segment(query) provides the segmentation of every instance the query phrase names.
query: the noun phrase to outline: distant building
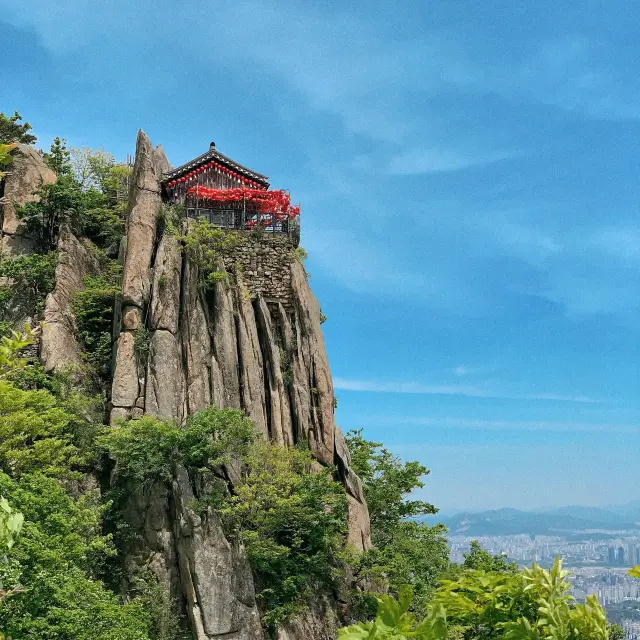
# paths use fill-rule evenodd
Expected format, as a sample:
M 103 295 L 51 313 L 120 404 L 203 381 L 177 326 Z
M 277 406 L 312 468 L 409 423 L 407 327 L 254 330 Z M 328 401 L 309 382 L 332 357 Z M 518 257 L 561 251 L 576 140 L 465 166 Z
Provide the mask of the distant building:
M 609 547 L 608 550 L 608 561 L 609 565 L 615 565 L 616 563 L 616 551 L 614 547 Z
M 621 545 L 618 549 L 617 558 L 618 564 L 622 566 L 626 565 L 625 564 L 625 553 L 624 549 Z

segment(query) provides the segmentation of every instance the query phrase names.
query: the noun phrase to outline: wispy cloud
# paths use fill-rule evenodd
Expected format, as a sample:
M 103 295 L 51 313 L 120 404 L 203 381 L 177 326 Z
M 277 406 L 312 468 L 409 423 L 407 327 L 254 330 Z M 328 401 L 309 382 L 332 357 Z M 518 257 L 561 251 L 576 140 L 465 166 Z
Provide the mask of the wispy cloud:
M 431 417 L 395 416 L 367 416 L 367 425 L 417 425 L 432 426 L 438 428 L 448 427 L 462 429 L 508 431 L 540 431 L 563 432 L 617 432 L 621 431 L 635 433 L 639 428 L 640 424 L 597 423 L 562 421 L 541 421 L 468 419 L 464 418 L 444 417 Z
M 339 390 L 361 392 L 400 394 L 446 395 L 471 397 L 539 401 L 549 401 L 594 404 L 601 401 L 583 395 L 569 395 L 552 393 L 513 394 L 502 391 L 466 385 L 429 385 L 413 382 L 385 382 L 338 378 L 334 378 L 334 387 Z
M 391 158 L 386 171 L 392 175 L 412 175 L 443 172 L 456 171 L 512 158 L 515 154 L 507 152 L 494 151 L 475 153 L 470 150 L 466 152 L 458 152 L 447 149 L 429 148 L 411 148 Z
M 473 376 L 490 373 L 495 371 L 499 368 L 494 365 L 489 365 L 471 366 L 462 364 L 458 364 L 452 371 L 453 374 L 458 377 Z
M 334 388 L 342 390 L 363 392 L 386 393 L 413 394 L 444 395 L 456 395 L 476 397 L 486 397 L 486 391 L 473 386 L 455 385 L 426 385 L 412 382 L 400 383 L 394 383 L 354 380 L 339 378 L 334 378 Z

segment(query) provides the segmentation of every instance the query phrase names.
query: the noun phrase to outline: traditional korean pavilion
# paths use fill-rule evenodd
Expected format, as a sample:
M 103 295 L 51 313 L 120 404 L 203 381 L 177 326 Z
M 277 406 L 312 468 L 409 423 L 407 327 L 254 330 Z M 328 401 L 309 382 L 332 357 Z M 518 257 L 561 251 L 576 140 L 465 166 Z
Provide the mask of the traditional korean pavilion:
M 260 225 L 266 230 L 275 233 L 289 233 L 299 222 L 299 207 L 291 206 L 289 193 L 282 190 L 269 190 L 268 177 L 245 167 L 216 150 L 215 144 L 211 143 L 207 152 L 167 173 L 162 180 L 164 198 L 171 203 L 184 206 L 188 217 L 195 218 L 204 218 L 212 225 L 228 229 L 251 230 Z

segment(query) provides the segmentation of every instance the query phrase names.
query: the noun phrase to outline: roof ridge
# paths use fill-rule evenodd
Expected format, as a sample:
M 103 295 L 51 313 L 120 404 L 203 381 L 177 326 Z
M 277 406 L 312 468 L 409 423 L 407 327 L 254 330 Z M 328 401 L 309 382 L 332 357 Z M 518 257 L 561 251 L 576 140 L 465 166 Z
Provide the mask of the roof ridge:
M 213 148 L 201 155 L 180 166 L 165 173 L 161 182 L 165 182 L 175 178 L 205 162 L 213 158 L 227 164 L 231 168 L 244 174 L 248 177 L 252 178 L 262 183 L 268 184 L 268 176 L 258 173 L 235 161 Z

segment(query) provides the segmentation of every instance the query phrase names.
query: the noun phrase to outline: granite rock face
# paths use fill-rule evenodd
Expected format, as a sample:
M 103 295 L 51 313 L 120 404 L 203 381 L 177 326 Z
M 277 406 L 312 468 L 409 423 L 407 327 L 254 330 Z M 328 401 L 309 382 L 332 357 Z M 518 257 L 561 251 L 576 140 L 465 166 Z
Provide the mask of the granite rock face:
M 198 269 L 183 252 L 178 237 L 158 231 L 157 218 L 161 203 L 161 176 L 168 166 L 160 148 L 154 149 L 144 133 L 139 132 L 123 256 L 122 310 L 117 313 L 115 331 L 116 345 L 111 396 L 111 420 L 129 416 L 152 415 L 182 423 L 190 415 L 210 405 L 243 409 L 253 422 L 257 433 L 285 447 L 305 440 L 319 464 L 336 465 L 349 497 L 349 540 L 358 551 L 370 548 L 369 518 L 359 478 L 352 472 L 345 440 L 334 422 L 334 390 L 320 323 L 320 308 L 310 289 L 304 268 L 295 257 L 293 244 L 286 236 L 275 234 L 244 234 L 218 258 L 226 276 L 207 289 L 200 284 Z M 221 637 L 239 640 L 261 637 L 250 568 L 243 550 L 228 540 L 214 514 L 196 515 L 191 506 L 198 487 L 185 469 L 175 469 L 172 487 L 156 488 L 154 495 L 140 497 L 135 509 L 151 521 L 139 522 L 142 543 L 134 552 L 181 601 L 195 639 Z M 324 601 L 280 631 L 282 640 L 322 640 L 336 633 L 335 607 Z M 147 341 L 144 358 L 139 350 L 142 337 Z M 229 468 L 227 480 L 233 482 L 234 470 Z
M 83 278 L 96 272 L 98 266 L 96 257 L 87 243 L 79 240 L 74 236 L 68 227 L 63 226 L 60 231 L 57 247 L 58 255 L 58 262 L 55 273 L 55 288 L 46 298 L 40 349 L 40 358 L 47 372 L 57 371 L 66 366 L 80 367 L 82 363 L 80 349 L 75 337 L 77 332 L 72 307 L 73 294 L 84 289 Z
M 31 240 L 24 234 L 24 230 L 16 215 L 16 205 L 22 205 L 37 199 L 36 190 L 46 184 L 52 184 L 56 179 L 56 175 L 44 162 L 40 155 L 31 145 L 19 144 L 12 153 L 13 162 L 7 169 L 8 173 L 4 181 L 4 193 L 0 201 L 0 246 L 2 258 L 11 258 L 31 251 L 33 246 Z

